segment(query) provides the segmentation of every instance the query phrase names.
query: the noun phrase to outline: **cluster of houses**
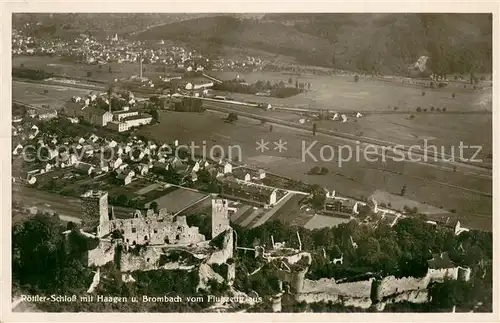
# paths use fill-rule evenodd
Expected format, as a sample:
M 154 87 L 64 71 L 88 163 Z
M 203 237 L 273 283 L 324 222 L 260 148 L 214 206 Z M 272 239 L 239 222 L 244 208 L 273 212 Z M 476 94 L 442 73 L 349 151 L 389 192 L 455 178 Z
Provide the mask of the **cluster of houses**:
M 162 41 L 157 44 L 152 46 L 140 41 L 134 41 L 119 37 L 116 33 L 111 37 L 100 40 L 86 34 L 81 34 L 70 41 L 66 41 L 58 39 L 42 38 L 38 38 L 26 35 L 20 30 L 13 30 L 12 39 L 13 48 L 12 51 L 14 55 L 39 55 L 70 56 L 88 64 L 127 63 L 137 63 L 141 61 L 147 64 L 152 64 L 181 69 L 187 71 L 197 70 L 202 71 L 210 64 L 210 59 L 199 53 L 194 50 L 189 50 L 180 46 L 166 47 Z
M 116 99 L 123 102 L 121 110 L 111 111 L 111 106 L 106 93 L 98 95 L 94 93 L 90 93 L 87 97 L 74 97 L 66 105 L 63 110 L 64 114 L 70 119 L 82 119 L 91 124 L 103 127 L 107 127 L 118 132 L 124 132 L 136 127 L 152 123 L 152 115 L 141 113 L 136 110 L 131 110 L 129 106 L 135 105 L 137 101 L 131 92 L 117 98 L 115 96 L 112 100 Z

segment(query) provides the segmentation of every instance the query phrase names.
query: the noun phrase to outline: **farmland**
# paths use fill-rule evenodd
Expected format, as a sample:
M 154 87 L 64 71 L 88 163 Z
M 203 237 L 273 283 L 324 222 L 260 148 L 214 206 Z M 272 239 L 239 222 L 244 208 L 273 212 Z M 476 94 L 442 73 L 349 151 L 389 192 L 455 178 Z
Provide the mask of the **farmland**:
M 437 167 L 407 162 L 373 162 L 352 160 L 339 167 L 336 162 L 316 162 L 307 158 L 304 163 L 301 159 L 302 140 L 309 143 L 315 140 L 319 140 L 318 148 L 323 144 L 337 146 L 343 143 L 329 137 L 317 136 L 313 138 L 312 134 L 276 126 L 273 132 L 269 132 L 269 126 L 241 119 L 235 124 L 228 124 L 223 121 L 223 114 L 207 112 L 203 114 L 167 112 L 160 114 L 160 124 L 142 128 L 141 133 L 152 137 L 161 142 L 166 142 L 177 139 L 181 143 L 189 144 L 192 140 L 196 145 L 202 145 L 204 141 L 208 149 L 215 144 L 226 148 L 236 145 L 241 147 L 243 161 L 250 165 L 264 168 L 270 172 L 281 174 L 314 184 L 318 184 L 345 194 L 356 197 L 369 197 L 375 190 L 379 189 L 392 193 L 398 193 L 405 184 L 408 188 L 405 197 L 441 208 L 445 211 L 452 209 L 468 213 L 491 215 L 492 204 L 491 197 L 491 180 L 472 176 L 471 174 L 448 171 Z M 308 171 L 315 166 L 325 166 L 331 171 L 326 175 L 307 175 Z M 269 150 L 262 153 L 256 150 L 256 142 L 261 139 L 271 142 Z M 281 153 L 273 149 L 273 142 L 280 139 L 287 141 L 287 150 Z M 312 149 L 312 153 L 319 157 L 319 151 Z
M 292 77 L 292 85 L 297 81 L 311 83 L 311 90 L 286 99 L 271 98 L 240 94 L 230 94 L 231 97 L 256 101 L 263 101 L 273 104 L 321 109 L 325 109 L 337 111 L 362 111 L 369 112 L 387 110 L 389 106 L 398 106 L 401 111 L 414 112 L 418 106 L 429 109 L 433 106 L 442 108 L 446 107 L 448 111 L 491 110 L 491 90 L 477 91 L 466 89 L 451 81 L 449 87 L 441 89 L 427 89 L 394 83 L 389 83 L 370 78 L 361 78 L 359 82 L 354 82 L 353 76 L 289 75 L 283 73 L 265 72 L 244 73 L 230 72 L 208 72 L 209 74 L 222 80 L 234 79 L 238 75 L 248 83 L 254 83 L 259 80 L 273 83 L 282 81 L 286 83 Z M 456 92 L 456 97 L 452 98 L 452 92 Z M 427 93 L 422 96 L 422 90 Z
M 115 81 L 113 79 L 128 78 L 134 75 L 138 75 L 140 69 L 138 64 L 128 63 L 109 63 L 102 66 L 85 64 L 67 60 L 59 57 L 21 56 L 13 57 L 12 67 L 19 67 L 22 63 L 25 68 L 42 70 L 61 76 L 80 79 L 80 78 L 109 83 Z M 143 75 L 152 79 L 157 79 L 159 75 L 165 75 L 165 73 L 155 72 L 155 68 L 147 63 L 142 66 L 146 69 Z M 91 76 L 87 75 L 90 71 Z M 108 71 L 111 67 L 111 72 Z
M 66 104 L 72 96 L 84 96 L 91 92 L 90 90 L 86 90 L 53 85 L 42 84 L 23 82 L 13 81 L 12 92 L 12 99 L 27 104 L 35 106 L 49 105 L 51 108 L 60 109 Z M 49 90 L 46 94 L 44 90 Z

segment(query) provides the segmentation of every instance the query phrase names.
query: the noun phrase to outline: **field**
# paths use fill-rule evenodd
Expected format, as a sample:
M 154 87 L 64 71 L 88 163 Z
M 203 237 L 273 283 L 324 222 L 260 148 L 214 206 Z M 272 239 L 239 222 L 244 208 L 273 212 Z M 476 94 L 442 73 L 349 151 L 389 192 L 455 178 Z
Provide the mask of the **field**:
M 433 106 L 441 108 L 446 107 L 448 111 L 491 110 L 491 99 L 492 93 L 491 89 L 482 91 L 466 90 L 450 83 L 450 88 L 438 89 L 426 89 L 385 82 L 369 78 L 362 78 L 356 84 L 352 76 L 288 75 L 283 73 L 265 72 L 244 73 L 232 72 L 219 72 L 211 71 L 207 73 L 222 80 L 234 79 L 238 75 L 248 83 L 254 83 L 258 80 L 276 82 L 283 81 L 287 83 L 290 76 L 294 85 L 296 80 L 311 83 L 311 90 L 289 98 L 283 99 L 263 97 L 241 94 L 229 94 L 235 98 L 245 98 L 251 101 L 260 101 L 290 106 L 305 107 L 338 111 L 362 111 L 368 112 L 388 110 L 388 106 L 398 106 L 400 110 L 414 113 L 418 106 L 429 109 Z M 456 92 L 456 97 L 452 98 L 452 92 Z M 427 93 L 422 97 L 422 91 Z
M 58 75 L 73 78 L 78 78 L 89 79 L 88 72 L 92 74 L 90 78 L 99 81 L 109 83 L 114 81 L 114 79 L 129 78 L 134 75 L 138 75 L 140 70 L 139 64 L 127 63 L 111 63 L 103 65 L 101 68 L 97 65 L 93 65 L 73 62 L 57 57 L 31 56 L 13 56 L 12 67 L 19 67 L 23 63 L 25 68 L 38 69 Z M 153 79 L 157 79 L 159 75 L 166 75 L 167 73 L 154 72 L 157 66 L 146 64 L 142 64 L 146 70 L 142 75 Z M 108 71 L 111 66 L 111 73 Z
M 422 145 L 425 138 L 428 145 L 435 145 L 449 154 L 453 146 L 458 147 L 461 141 L 466 145 L 479 145 L 483 147 L 479 156 L 486 164 L 491 164 L 492 138 L 492 115 L 488 113 L 477 114 L 459 113 L 466 112 L 492 111 L 492 92 L 491 88 L 480 91 L 467 90 L 457 87 L 457 83 L 451 83 L 450 88 L 440 89 L 425 89 L 368 79 L 361 79 L 357 84 L 348 76 L 299 76 L 298 81 L 312 82 L 312 91 L 303 93 L 293 97 L 281 99 L 234 93 L 228 94 L 231 98 L 259 102 L 268 102 L 276 106 L 294 107 L 306 109 L 324 109 L 347 113 L 348 121 L 344 123 L 327 120 L 317 122 L 319 127 L 365 137 L 373 138 L 399 144 L 412 145 Z M 231 72 L 209 72 L 213 75 L 225 79 L 231 79 L 239 75 L 250 83 L 260 80 L 283 81 L 287 82 L 289 75 L 277 73 L 261 72 L 247 74 Z M 295 113 L 274 111 L 253 111 L 255 113 L 283 120 L 298 122 L 302 117 Z M 355 111 L 360 111 L 364 116 L 358 119 L 353 116 Z M 432 107 L 436 109 L 446 108 L 447 113 L 431 111 Z M 469 157 L 474 151 L 465 151 L 465 156 Z M 417 106 L 428 111 L 416 112 Z M 456 98 L 452 97 L 452 92 L 456 92 Z M 291 76 L 294 83 L 297 76 Z M 312 119 L 306 124 L 312 124 Z M 398 110 L 394 111 L 396 105 Z
M 40 107 L 43 105 L 48 105 L 52 108 L 59 109 L 63 107 L 70 100 L 72 96 L 84 96 L 91 92 L 90 90 L 79 89 L 53 85 L 41 84 L 13 81 L 12 88 L 12 99 L 24 103 Z M 45 93 L 44 90 L 48 90 L 48 93 Z
M 158 203 L 158 208 L 166 208 L 170 212 L 176 213 L 181 211 L 185 209 L 199 201 L 204 198 L 208 196 L 207 194 L 180 188 L 176 190 L 162 196 L 154 200 Z
M 491 180 L 476 177 L 470 174 L 452 171 L 432 166 L 407 162 L 374 162 L 350 160 L 339 167 L 337 161 L 325 162 L 316 162 L 309 158 L 301 160 L 302 141 L 308 146 L 313 140 L 318 140 L 317 149 L 310 149 L 313 156 L 319 156 L 319 148 L 323 143 L 334 147 L 344 143 L 332 138 L 318 135 L 314 138 L 312 134 L 276 126 L 273 132 L 269 132 L 268 125 L 248 121 L 242 118 L 235 124 L 224 123 L 222 114 L 207 112 L 203 114 L 170 112 L 160 113 L 160 123 L 140 130 L 141 134 L 150 136 L 161 142 L 169 142 L 177 139 L 182 144 L 195 144 L 201 146 L 205 143 L 208 152 L 213 145 L 221 145 L 228 153 L 229 147 L 237 145 L 241 148 L 243 162 L 250 165 L 263 168 L 268 171 L 334 189 L 341 193 L 356 197 L 368 197 L 378 189 L 392 193 L 399 193 L 403 185 L 407 186 L 406 198 L 443 208 L 443 212 L 453 209 L 468 214 L 480 214 L 491 216 L 492 204 L 491 196 L 492 187 Z M 327 175 L 308 175 L 307 173 L 313 166 L 325 166 L 330 170 Z M 256 150 L 256 142 L 261 139 L 270 142 L 269 150 L 262 152 Z M 287 150 L 280 153 L 274 149 L 273 143 L 281 139 L 286 142 Z

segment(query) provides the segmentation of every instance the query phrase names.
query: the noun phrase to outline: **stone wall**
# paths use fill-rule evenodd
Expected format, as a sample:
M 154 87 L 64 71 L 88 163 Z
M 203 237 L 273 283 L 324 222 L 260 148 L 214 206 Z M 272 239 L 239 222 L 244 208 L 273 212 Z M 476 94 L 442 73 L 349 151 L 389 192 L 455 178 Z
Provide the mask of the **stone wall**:
M 214 238 L 218 235 L 230 228 L 230 221 L 228 209 L 228 201 L 224 199 L 212 199 L 212 238 Z
M 398 278 L 394 276 L 388 276 L 382 279 L 377 287 L 376 297 L 378 300 L 382 300 L 387 297 L 415 290 L 426 290 L 431 278 L 427 275 L 425 277 L 421 278 L 408 277 Z
M 86 226 L 91 226 L 96 225 L 101 223 L 103 219 L 109 219 L 108 208 L 108 196 L 107 192 L 99 191 L 89 191 L 81 196 L 81 204 L 83 219 L 83 224 Z M 104 235 L 100 235 L 101 238 Z
M 205 237 L 199 232 L 197 227 L 190 227 L 187 225 L 186 218 L 179 216 L 175 222 L 170 217 L 151 216 L 145 217 L 140 216 L 130 219 L 119 219 L 111 221 L 112 231 L 117 230 L 121 232 L 125 244 L 130 246 L 137 245 L 142 245 L 148 243 L 149 245 L 180 244 L 190 244 L 205 241 Z
M 224 234 L 224 239 L 222 244 L 222 248 L 213 252 L 210 256 L 207 261 L 208 264 L 221 264 L 226 263 L 228 259 L 233 258 L 234 249 L 233 234 L 233 230 L 229 228 Z
M 88 250 L 88 265 L 92 267 L 100 267 L 110 262 L 114 262 L 115 254 L 116 243 L 109 241 L 104 240 L 100 240 L 98 247 L 92 250 Z

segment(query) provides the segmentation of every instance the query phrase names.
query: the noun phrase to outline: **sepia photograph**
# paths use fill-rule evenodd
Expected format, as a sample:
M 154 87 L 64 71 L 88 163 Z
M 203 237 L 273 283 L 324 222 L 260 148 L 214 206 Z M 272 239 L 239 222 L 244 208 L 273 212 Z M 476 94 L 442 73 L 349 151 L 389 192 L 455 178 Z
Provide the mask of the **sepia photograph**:
M 493 13 L 389 12 L 265 12 L 151 13 L 15 12 L 11 15 L 10 47 L 3 51 L 11 61 L 11 105 L 10 158 L 11 213 L 8 220 L 11 290 L 6 310 L 16 313 L 393 313 L 493 313 L 493 38 Z

